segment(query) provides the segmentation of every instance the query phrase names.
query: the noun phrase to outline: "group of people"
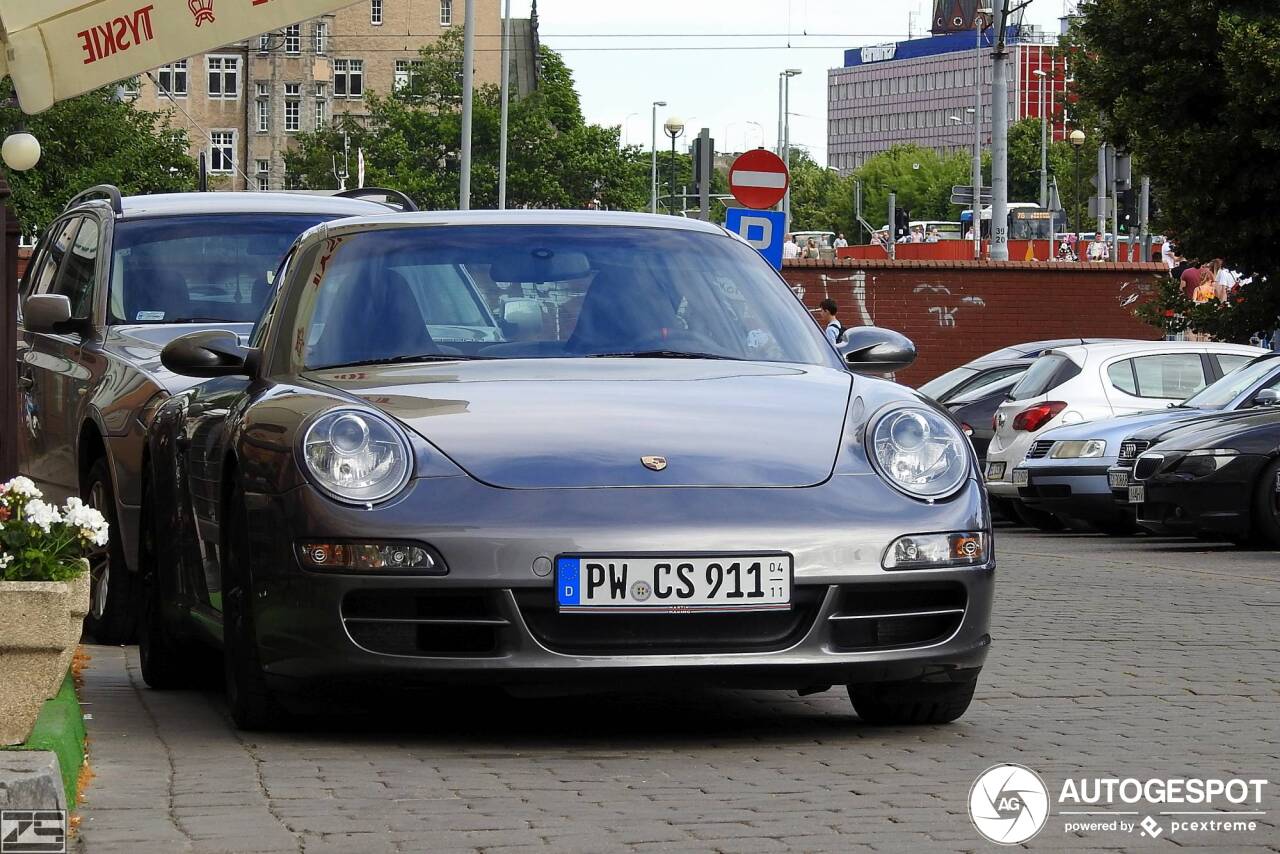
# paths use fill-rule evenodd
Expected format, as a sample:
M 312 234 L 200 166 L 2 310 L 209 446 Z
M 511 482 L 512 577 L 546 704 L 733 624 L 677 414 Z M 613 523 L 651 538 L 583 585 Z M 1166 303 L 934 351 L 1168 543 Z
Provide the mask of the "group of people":
M 1172 278 L 1180 282 L 1182 290 L 1186 297 L 1196 303 L 1205 303 L 1215 299 L 1229 304 L 1230 298 L 1240 287 L 1242 282 L 1238 274 L 1227 267 L 1222 258 L 1216 258 L 1204 263 L 1179 256 L 1171 243 L 1166 241 L 1162 249 L 1162 258 Z
M 931 227 L 927 230 L 922 226 L 914 226 L 907 232 L 901 235 L 894 241 L 898 244 L 927 243 L 937 243 L 941 241 L 941 235 L 936 227 Z M 883 229 L 874 233 L 871 240 L 872 245 L 887 246 L 891 240 L 889 231 Z
M 783 258 L 787 260 L 801 259 L 812 260 L 817 260 L 821 258 L 821 247 L 816 238 L 811 237 L 802 245 L 796 241 L 794 234 L 787 234 L 783 246 Z M 831 244 L 831 248 L 836 249 L 843 248 L 849 245 L 843 233 L 839 233 Z

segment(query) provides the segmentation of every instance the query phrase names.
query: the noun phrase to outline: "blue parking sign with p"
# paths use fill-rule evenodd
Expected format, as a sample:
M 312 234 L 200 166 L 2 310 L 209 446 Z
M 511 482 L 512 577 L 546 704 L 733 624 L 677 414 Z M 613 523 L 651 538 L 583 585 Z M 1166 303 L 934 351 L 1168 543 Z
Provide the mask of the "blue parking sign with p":
M 785 213 L 778 211 L 755 210 L 742 208 L 729 208 L 726 213 L 725 228 L 745 238 L 776 269 L 781 269 L 782 263 L 785 223 Z

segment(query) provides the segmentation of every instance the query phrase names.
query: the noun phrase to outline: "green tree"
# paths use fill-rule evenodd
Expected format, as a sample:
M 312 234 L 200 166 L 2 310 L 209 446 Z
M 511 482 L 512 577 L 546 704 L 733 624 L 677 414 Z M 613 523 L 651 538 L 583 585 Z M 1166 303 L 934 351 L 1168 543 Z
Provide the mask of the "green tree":
M 285 154 L 290 177 L 299 187 L 319 189 L 336 187 L 333 159 L 342 155 L 344 132 L 349 138 L 352 151 L 363 148 L 366 160 L 366 184 L 391 186 L 406 192 L 424 209 L 451 209 L 457 206 L 461 125 L 461 31 L 452 31 L 424 50 L 409 85 L 394 93 L 366 93 L 369 117 L 362 127 L 351 119 L 335 127 L 299 136 L 297 148 Z M 597 201 L 609 209 L 641 210 L 648 204 L 648 162 L 635 147 L 624 149 L 619 145 L 619 128 L 586 124 L 571 74 L 559 55 L 544 46 L 540 50 L 539 88 L 509 105 L 508 207 L 583 208 Z M 497 206 L 500 100 L 497 86 L 477 86 L 473 99 L 472 206 L 480 208 Z
M 950 204 L 952 185 L 971 183 L 971 159 L 963 154 L 941 155 L 934 150 L 913 145 L 898 145 L 867 160 L 854 174 L 863 184 L 863 216 L 874 226 L 879 227 L 887 219 L 888 192 L 895 191 L 897 207 L 908 211 L 912 219 L 957 220 L 960 210 Z
M 1094 189 L 1089 179 L 1095 172 L 1098 142 L 1096 134 L 1089 134 L 1080 151 L 1081 172 L 1080 193 L 1077 199 L 1075 176 L 1075 150 L 1069 142 L 1050 140 L 1048 148 L 1048 167 L 1050 183 L 1056 178 L 1063 209 L 1067 212 L 1069 231 L 1078 223 L 1085 229 L 1090 227 L 1087 222 L 1087 202 Z M 1008 139 L 1009 202 L 1039 202 L 1041 124 L 1038 118 L 1027 118 L 1010 125 Z
M 816 230 L 843 233 L 849 237 L 857 234 L 854 211 L 853 183 L 851 179 L 840 177 L 837 171 L 818 165 L 804 150 L 794 149 L 790 152 L 791 192 L 791 217 L 792 229 L 797 231 Z
M 1257 275 L 1234 306 L 1214 304 L 1192 317 L 1192 327 L 1227 340 L 1244 341 L 1255 331 L 1274 327 L 1280 314 L 1280 294 L 1273 282 L 1280 259 L 1280 172 L 1272 167 L 1280 147 L 1280 9 L 1275 4 L 1244 0 L 1194 0 L 1171 7 L 1165 0 L 1085 0 L 1064 47 L 1079 58 L 1073 68 L 1082 110 L 1094 116 L 1105 137 L 1131 152 L 1151 177 L 1162 230 L 1173 238 L 1182 254 L 1203 259 L 1223 256 L 1232 267 Z
M 59 103 L 35 116 L 24 116 L 11 104 L 12 84 L 7 78 L 0 85 L 0 126 L 14 128 L 24 125 L 39 141 L 43 152 L 36 167 L 24 173 L 10 172 L 7 177 L 13 190 L 13 205 L 24 233 L 37 234 L 63 209 L 70 197 L 101 182 L 115 184 L 125 195 L 132 194 L 194 190 L 197 178 L 197 165 L 189 155 L 186 133 L 171 127 L 169 114 L 138 110 L 131 102 L 116 100 L 114 87 L 103 88 Z

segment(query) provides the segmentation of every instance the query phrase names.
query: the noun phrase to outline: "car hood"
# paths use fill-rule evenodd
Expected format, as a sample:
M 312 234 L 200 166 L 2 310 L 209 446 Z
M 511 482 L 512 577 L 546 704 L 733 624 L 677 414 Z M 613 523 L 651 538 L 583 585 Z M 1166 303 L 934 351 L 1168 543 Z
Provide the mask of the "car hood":
M 170 394 L 175 394 L 203 381 L 203 379 L 178 375 L 167 370 L 160 361 L 160 355 L 165 345 L 174 339 L 188 333 L 212 329 L 226 329 L 234 332 L 245 342 L 254 325 L 248 323 L 219 323 L 153 324 L 118 325 L 109 327 L 103 343 L 105 349 L 136 368 L 147 373 Z
M 1156 422 L 1129 434 L 1125 437 L 1154 442 L 1162 441 L 1169 435 L 1203 427 L 1229 424 L 1258 417 L 1265 418 L 1274 412 L 1274 409 L 1248 407 L 1235 410 L 1195 410 L 1181 418 L 1165 423 Z
M 830 477 L 841 442 L 854 376 L 838 369 L 800 365 L 730 361 L 629 359 L 528 359 L 326 369 L 305 374 L 308 379 L 358 397 L 388 413 L 426 439 L 477 480 L 504 488 L 683 486 L 715 487 L 800 487 L 816 485 Z M 666 470 L 652 471 L 641 462 L 646 456 L 665 458 Z
M 1112 442 L 1117 443 L 1143 429 L 1195 417 L 1200 412 L 1196 410 L 1166 408 L 1162 409 L 1097 419 L 1092 421 L 1053 428 L 1036 437 L 1043 440 L 1077 440 L 1100 439 L 1107 440 L 1109 447 Z
M 1274 406 L 1226 413 L 1217 418 L 1200 418 L 1181 425 L 1176 429 L 1158 437 L 1159 444 L 1156 449 L 1189 450 L 1199 448 L 1236 447 L 1236 443 L 1250 433 L 1264 438 L 1262 449 L 1268 452 L 1280 444 L 1280 407 Z

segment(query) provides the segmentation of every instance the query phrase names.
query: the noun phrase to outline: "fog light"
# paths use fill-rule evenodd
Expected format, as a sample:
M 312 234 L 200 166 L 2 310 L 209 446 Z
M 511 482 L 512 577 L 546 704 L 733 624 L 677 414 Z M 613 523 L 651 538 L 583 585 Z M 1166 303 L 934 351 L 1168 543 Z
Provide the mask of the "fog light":
M 324 542 L 308 542 L 298 544 L 300 559 L 305 568 L 320 570 L 347 570 L 389 572 L 408 572 L 436 575 L 446 575 L 448 571 L 443 560 L 435 550 L 422 544 L 385 542 L 378 543 Z
M 953 533 L 911 535 L 898 538 L 886 550 L 882 563 L 885 569 L 899 570 L 910 569 L 925 569 L 981 565 L 988 560 L 987 539 L 982 532 L 955 532 Z

